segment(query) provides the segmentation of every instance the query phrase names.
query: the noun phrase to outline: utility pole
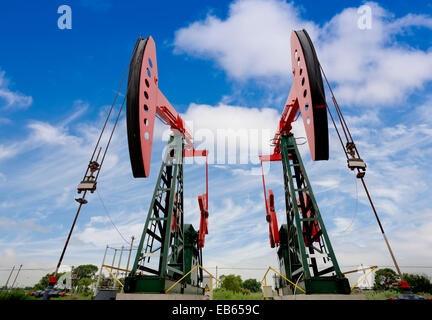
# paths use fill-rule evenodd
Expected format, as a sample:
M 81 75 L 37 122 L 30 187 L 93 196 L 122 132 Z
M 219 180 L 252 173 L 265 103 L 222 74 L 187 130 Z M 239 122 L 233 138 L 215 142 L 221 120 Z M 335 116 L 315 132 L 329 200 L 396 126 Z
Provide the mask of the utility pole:
M 131 253 L 133 248 L 133 243 L 135 238 L 136 237 L 132 236 L 131 241 L 130 249 L 127 262 L 126 270 L 129 270 L 129 266 Z
M 7 287 L 11 276 L 15 268 L 15 265 L 14 265 L 10 273 L 6 283 L 4 287 L 5 290 L 7 290 Z
M 114 267 L 116 255 L 118 249 L 114 248 L 113 247 L 114 251 L 114 254 L 111 266 L 112 267 Z M 113 284 L 112 288 L 114 289 L 116 285 L 116 283 L 115 279 L 111 279 L 113 280 Z M 111 274 L 113 270 L 111 267 L 111 272 Z
M 11 287 L 12 290 L 14 286 L 17 278 L 19 274 L 22 267 L 22 264 L 21 264 L 18 271 L 17 272 L 17 273 Z

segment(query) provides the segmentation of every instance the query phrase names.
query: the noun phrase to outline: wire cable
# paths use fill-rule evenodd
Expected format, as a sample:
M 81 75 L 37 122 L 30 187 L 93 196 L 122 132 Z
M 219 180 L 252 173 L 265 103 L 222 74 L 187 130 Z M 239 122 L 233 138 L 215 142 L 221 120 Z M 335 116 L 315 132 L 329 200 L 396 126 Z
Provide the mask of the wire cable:
M 103 164 L 108 150 L 110 144 L 115 130 L 121 113 L 123 109 L 124 104 L 126 100 L 126 94 L 121 105 L 121 106 L 116 119 L 110 135 L 109 139 L 105 148 L 104 152 L 98 172 L 96 176 L 95 180 L 96 182 L 98 178 Z
M 71 227 L 61 254 L 55 271 L 53 276 L 56 277 L 61 264 L 68 245 L 78 217 L 83 204 L 88 203 L 85 199 L 86 193 L 87 195 L 87 190 L 85 190 L 79 202 L 80 203 Z M 121 84 L 117 92 L 101 132 L 97 141 L 97 143 L 91 157 L 90 163 L 87 167 L 84 176 L 83 180 L 85 179 L 89 170 L 95 154 L 100 142 L 101 138 L 106 127 L 106 125 L 109 119 L 117 98 L 123 85 L 124 79 L 125 79 L 129 69 L 129 66 L 128 66 L 121 82 Z M 96 183 L 98 177 L 100 172 L 101 168 L 103 162 L 110 143 L 115 129 L 127 95 L 127 91 L 123 101 L 123 102 L 116 120 L 108 142 L 104 152 L 103 158 L 101 164 L 98 169 L 97 175 L 94 181 Z M 99 157 L 100 150 L 98 154 Z
M 356 147 L 344 118 L 334 95 L 333 91 L 321 65 L 320 66 L 321 72 L 323 74 L 328 87 L 332 95 L 332 100 L 339 118 L 340 124 L 344 132 L 347 143 L 347 147 L 344 146 L 342 140 L 338 131 L 336 125 L 332 116 L 331 116 L 332 120 L 337 132 L 345 154 L 349 162 L 348 151 L 353 158 L 356 153 L 359 159 L 360 155 Z M 359 168 L 357 168 L 357 176 L 361 181 L 378 224 L 383 237 L 396 269 L 402 281 L 404 281 L 404 278 L 392 250 L 389 242 L 385 233 L 374 204 L 370 195 L 368 189 L 364 180 L 364 171 L 362 175 L 359 174 L 361 173 Z M 349 152 L 348 145 L 351 145 L 354 150 L 353 152 Z M 330 114 L 331 114 L 329 107 L 328 109 Z M 347 132 L 350 138 L 347 137 Z
M 130 244 L 130 242 L 126 240 L 126 239 L 122 234 L 114 223 L 108 211 L 100 194 L 98 190 L 96 188 L 96 192 L 103 208 L 105 212 L 106 215 L 115 229 L 124 241 L 128 244 Z
M 350 225 L 344 230 L 340 232 L 343 233 L 344 233 L 348 231 L 352 226 L 357 215 L 358 209 L 358 189 L 357 180 L 355 177 L 355 182 L 356 196 L 355 209 Z
M 98 147 L 103 134 L 106 127 L 108 121 L 110 117 L 116 101 L 122 87 L 125 79 L 128 72 L 129 66 L 128 66 L 125 72 L 123 77 L 119 88 L 117 91 L 114 99 L 108 114 L 103 126 L 103 127 L 99 136 L 93 152 L 91 157 L 90 162 L 93 161 L 94 156 Z M 89 167 L 87 167 L 87 169 L 84 175 L 84 179 L 86 177 L 89 169 Z

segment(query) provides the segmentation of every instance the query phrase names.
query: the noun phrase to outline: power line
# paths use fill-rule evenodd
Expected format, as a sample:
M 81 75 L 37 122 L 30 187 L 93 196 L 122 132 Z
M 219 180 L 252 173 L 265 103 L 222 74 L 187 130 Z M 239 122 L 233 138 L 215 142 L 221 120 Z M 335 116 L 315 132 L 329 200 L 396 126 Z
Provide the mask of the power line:
M 432 269 L 432 266 L 399 266 L 402 268 L 428 268 Z M 380 265 L 377 267 L 382 268 L 395 268 L 395 266 L 393 265 Z M 356 266 L 342 266 L 345 267 L 358 267 L 358 265 Z
M 221 267 L 217 266 L 218 270 L 226 269 L 230 269 L 237 270 L 237 269 L 242 270 L 267 270 L 267 268 L 249 268 L 233 267 Z M 216 266 L 212 267 L 205 267 L 208 268 L 216 268 Z
M 267 270 L 267 268 L 263 268 L 243 267 L 221 267 L 217 266 L 218 270 L 224 269 L 233 270 Z M 432 266 L 399 266 L 402 268 L 421 268 L 432 269 Z M 394 268 L 394 266 L 384 265 L 380 265 L 377 267 L 382 268 Z M 345 268 L 352 267 L 357 267 L 360 265 L 348 265 L 344 266 L 340 266 L 343 267 L 347 267 Z M 211 266 L 209 267 L 205 267 L 209 269 L 213 268 L 213 269 L 217 267 L 215 266 Z
M 22 268 L 21 271 L 46 271 L 53 270 L 56 268 L 54 267 L 50 268 Z M 2 271 L 10 271 L 14 269 L 10 268 L 7 268 L 9 269 L 4 268 L 6 269 L 0 269 L 0 273 Z

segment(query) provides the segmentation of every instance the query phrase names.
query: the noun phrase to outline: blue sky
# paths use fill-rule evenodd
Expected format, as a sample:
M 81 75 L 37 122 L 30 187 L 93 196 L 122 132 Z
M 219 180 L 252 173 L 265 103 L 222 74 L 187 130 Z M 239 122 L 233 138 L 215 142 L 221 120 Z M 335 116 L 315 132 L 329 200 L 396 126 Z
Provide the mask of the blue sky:
M 429 110 L 432 106 L 432 2 L 383 1 L 366 3 L 372 10 L 372 29 L 359 30 L 357 9 L 365 3 L 361 1 L 335 1 L 318 4 L 314 1 L 288 2 L 276 0 L 157 2 L 118 2 L 100 1 L 43 2 L 17 1 L 0 5 L 0 185 L 0 267 L 6 269 L 21 263 L 29 268 L 54 268 L 76 210 L 75 189 L 81 178 L 107 111 L 128 65 L 137 38 L 152 35 L 156 42 L 160 88 L 172 104 L 194 128 L 195 135 L 214 134 L 213 145 L 195 136 L 198 145 L 210 148 L 216 160 L 217 129 L 254 129 L 273 134 L 291 85 L 289 36 L 292 29 L 306 28 L 313 39 L 318 55 L 346 116 L 362 156 L 368 165 L 367 181 L 396 255 L 402 266 L 432 266 L 429 250 L 432 245 L 432 209 L 430 203 L 432 117 Z M 269 246 L 260 176 L 249 173 L 258 166 L 253 161 L 262 148 L 262 142 L 258 147 L 238 146 L 228 150 L 229 155 L 249 155 L 249 164 L 214 163 L 210 165 L 210 222 L 204 257 L 207 266 L 261 268 L 276 264 L 276 253 Z M 348 169 L 334 132 L 330 129 L 330 161 L 312 163 L 306 144 L 301 149 L 314 190 L 340 264 L 347 267 L 367 264 L 390 265 L 391 261 L 363 192 Z M 124 113 L 98 184 L 99 192 L 112 219 L 125 237 L 140 236 L 159 166 L 167 132 L 160 124 L 156 129 L 150 179 L 133 179 L 129 165 Z M 109 221 L 97 195 L 93 193 L 81 215 L 64 261 L 66 266 L 88 263 L 100 264 L 106 244 L 127 246 Z M 198 226 L 199 218 L 197 195 L 204 192 L 204 165 L 194 164 L 185 168 L 186 219 Z M 266 176 L 267 185 L 275 191 L 279 223 L 284 223 L 281 166 L 275 163 Z M 57 8 L 64 3 L 72 8 L 72 30 L 59 30 Z M 262 271 L 225 269 L 224 272 L 237 272 L 243 276 L 260 278 Z M 26 272 L 21 283 L 35 283 L 42 273 Z M 301 118 L 293 125 L 296 136 L 305 135 Z M 431 269 L 407 268 L 402 271 L 431 273 Z M 9 273 L 1 271 L 0 281 L 5 281 Z

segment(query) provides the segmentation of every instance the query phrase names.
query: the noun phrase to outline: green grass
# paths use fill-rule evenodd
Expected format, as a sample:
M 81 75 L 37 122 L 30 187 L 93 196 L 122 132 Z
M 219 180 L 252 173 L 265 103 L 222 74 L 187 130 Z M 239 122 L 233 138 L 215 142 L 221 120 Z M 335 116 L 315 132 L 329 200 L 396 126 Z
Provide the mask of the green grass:
M 239 292 L 235 292 L 223 289 L 216 289 L 213 293 L 213 300 L 263 300 L 264 298 L 262 292 L 255 293 L 251 293 L 247 294 Z M 0 300 L 40 300 L 43 298 L 36 298 L 27 294 L 30 293 L 23 290 L 14 290 L 12 291 L 0 291 Z M 403 294 L 399 292 L 394 290 L 390 290 L 386 291 L 380 291 L 358 292 L 352 294 L 364 294 L 367 300 L 388 300 L 389 298 L 402 295 Z M 51 298 L 51 300 L 91 300 L 92 296 L 87 294 L 87 296 L 78 294 L 69 294 L 63 297 Z M 432 294 L 428 293 L 418 293 L 415 295 L 420 295 L 425 297 L 432 298 Z
M 366 292 L 364 293 L 366 297 L 367 300 L 388 300 L 389 298 L 403 295 L 401 292 L 393 290 L 389 290 L 387 291 L 376 291 Z M 428 293 L 416 293 L 416 295 L 432 298 L 432 294 Z
M 23 290 L 14 290 L 10 291 L 1 291 L 0 294 L 0 300 L 31 300 L 32 298 L 31 296 L 27 295 L 25 291 Z
M 264 298 L 262 292 L 256 293 L 244 294 L 222 289 L 216 289 L 213 293 L 213 299 L 216 300 L 263 300 Z M 400 296 L 403 293 L 393 290 L 386 291 L 380 291 L 358 292 L 354 292 L 351 294 L 364 294 L 367 300 L 387 300 L 392 297 Z M 432 298 L 432 294 L 428 293 L 416 293 L 416 295 Z
M 42 297 L 38 297 L 30 296 L 29 293 L 33 291 L 29 290 L 19 290 L 21 289 L 15 290 L 15 289 L 11 291 L 0 291 L 0 300 L 10 300 L 8 301 L 15 300 L 42 300 Z M 92 294 L 88 295 L 78 293 L 74 293 L 72 294 L 68 293 L 66 296 L 62 297 L 54 297 L 49 300 L 91 300 L 92 298 Z
M 216 300 L 263 300 L 263 296 L 262 292 L 245 294 L 240 292 L 234 292 L 229 290 L 221 289 L 217 289 L 213 291 L 213 299 Z

